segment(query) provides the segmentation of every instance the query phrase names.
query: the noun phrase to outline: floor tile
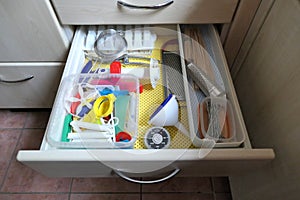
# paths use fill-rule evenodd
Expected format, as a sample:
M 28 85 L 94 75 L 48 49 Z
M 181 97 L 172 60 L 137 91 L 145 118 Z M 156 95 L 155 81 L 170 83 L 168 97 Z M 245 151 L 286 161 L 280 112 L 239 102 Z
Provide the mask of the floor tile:
M 232 200 L 232 197 L 230 193 L 216 193 L 215 196 L 215 200 Z
M 3 192 L 67 192 L 70 190 L 71 178 L 49 178 L 44 176 L 21 163 L 16 160 L 16 151 L 14 157 L 10 166 L 5 180 L 2 189 Z M 22 150 L 31 149 L 29 150 L 35 149 L 39 149 L 40 144 L 44 133 L 44 129 L 24 129 L 22 133 L 18 144 L 16 150 L 24 149 Z
M 21 112 L 6 110 L 0 110 L 0 186 L 3 185 L 0 189 L 0 200 L 28 200 L 42 199 L 45 200 L 67 200 L 69 196 L 68 193 L 70 189 L 71 182 L 71 178 L 48 178 L 34 171 L 16 160 L 17 151 L 13 149 L 27 149 L 39 149 L 49 117 L 50 111 L 46 110 L 25 112 Z M 227 177 L 221 177 L 187 178 L 177 177 L 161 183 L 150 185 L 141 185 L 128 182 L 120 178 L 74 178 L 70 200 L 100 199 L 107 200 L 125 200 L 129 199 L 136 200 L 140 199 L 140 193 L 141 186 L 143 191 L 142 198 L 144 200 L 160 199 L 167 200 L 171 199 L 196 200 L 214 200 L 213 193 L 215 191 L 215 200 L 231 200 L 230 185 Z M 13 194 L 15 193 L 27 193 L 25 194 Z
M 3 130 L 0 130 L 0 150 L 1 154 L 0 159 L 0 186 L 3 181 L 7 168 L 12 157 L 14 151 L 16 147 L 18 140 L 19 137 L 21 133 L 21 130 L 15 129 L 11 130 L 7 129 Z
M 139 192 L 140 190 L 140 186 L 139 184 L 131 183 L 120 178 L 74 178 L 73 181 L 72 188 L 72 192 Z
M 25 124 L 27 116 L 27 112 L 18 112 L 7 110 L 0 110 L 0 128 L 23 128 Z
M 159 199 L 166 200 L 214 200 L 213 195 L 214 194 L 189 194 L 179 193 L 177 194 L 161 193 L 152 194 L 154 193 L 150 194 L 142 194 L 142 200 L 161 200 Z
M 0 200 L 68 200 L 68 194 L 0 194 Z
M 176 177 L 164 182 L 156 184 L 142 185 L 142 191 L 145 192 L 194 192 L 211 193 L 212 191 L 211 179 L 208 177 Z
M 26 121 L 25 128 L 46 128 L 47 123 L 48 123 L 50 113 L 50 109 L 49 111 L 41 111 L 37 110 L 39 111 L 28 112 L 28 116 Z
M 214 187 L 214 191 L 217 193 L 223 193 L 230 192 L 230 184 L 228 178 L 229 177 L 213 177 L 212 179 Z
M 45 131 L 45 129 L 23 129 L 19 142 L 17 145 L 18 150 L 19 149 L 30 150 L 38 150 L 40 147 Z
M 138 194 L 71 194 L 71 196 L 70 200 L 93 200 L 97 199 L 106 200 L 140 200 L 140 195 Z

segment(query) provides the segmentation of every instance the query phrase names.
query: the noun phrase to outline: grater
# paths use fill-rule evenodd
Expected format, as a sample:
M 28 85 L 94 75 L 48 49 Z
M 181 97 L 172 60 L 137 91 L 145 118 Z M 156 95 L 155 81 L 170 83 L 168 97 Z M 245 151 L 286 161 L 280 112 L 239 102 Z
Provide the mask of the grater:
M 176 97 L 178 101 L 184 101 L 185 99 L 184 87 L 182 71 L 181 58 L 177 53 L 168 51 L 162 51 L 162 61 L 163 67 L 164 85 L 167 89 L 165 91 L 165 97 L 169 96 L 170 93 L 174 94 Z

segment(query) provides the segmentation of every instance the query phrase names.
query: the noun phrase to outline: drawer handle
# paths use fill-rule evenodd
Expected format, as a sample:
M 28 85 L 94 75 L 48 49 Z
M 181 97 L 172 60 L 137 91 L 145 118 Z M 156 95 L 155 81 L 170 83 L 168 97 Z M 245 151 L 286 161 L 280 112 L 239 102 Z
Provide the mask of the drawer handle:
M 176 169 L 171 173 L 165 177 L 164 177 L 160 179 L 145 181 L 137 180 L 129 177 L 125 175 L 121 172 L 119 171 L 115 171 L 116 174 L 122 178 L 126 180 L 134 183 L 145 184 L 150 184 L 159 183 L 167 180 L 171 178 L 177 174 L 180 170 L 180 169 L 176 168 L 178 169 Z
M 2 79 L 0 76 L 0 82 L 7 83 L 13 83 L 24 82 L 32 79 L 35 77 L 33 75 L 29 75 L 29 76 L 22 79 L 14 80 L 8 80 Z
M 123 1 L 117 1 L 117 4 L 125 7 L 139 9 L 160 9 L 170 5 L 175 1 L 171 0 L 167 0 L 166 2 L 151 6 L 136 5 L 127 3 Z

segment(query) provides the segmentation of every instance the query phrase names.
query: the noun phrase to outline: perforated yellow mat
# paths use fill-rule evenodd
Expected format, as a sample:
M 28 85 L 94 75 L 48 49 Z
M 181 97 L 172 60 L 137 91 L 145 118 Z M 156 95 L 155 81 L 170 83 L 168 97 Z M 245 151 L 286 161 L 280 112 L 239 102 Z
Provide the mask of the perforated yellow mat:
M 165 98 L 165 94 L 163 82 L 163 69 L 160 65 L 161 69 L 160 79 L 155 89 L 152 88 L 150 84 L 144 85 L 144 92 L 140 95 L 139 116 L 139 136 L 135 144 L 134 148 L 139 149 L 146 148 L 144 142 L 144 136 L 148 129 L 152 127 L 148 122 L 151 115 L 158 106 L 163 102 Z M 175 127 L 163 127 L 167 129 L 171 136 L 171 143 L 169 148 L 190 148 L 191 144 L 190 140 L 184 135 Z M 179 120 L 188 130 L 188 123 L 186 106 L 184 102 L 180 102 Z M 157 48 L 153 50 L 151 57 L 156 59 L 161 60 L 161 52 L 160 48 L 167 38 L 158 38 L 156 45 Z
M 149 82 L 145 81 L 141 81 L 143 84 L 143 91 L 139 97 L 139 117 L 138 138 L 134 146 L 135 149 L 145 149 L 146 147 L 144 143 L 144 136 L 148 129 L 149 129 L 153 126 L 148 123 L 151 115 L 158 106 L 163 102 L 166 97 L 165 96 L 163 81 L 163 69 L 160 64 L 161 71 L 160 78 L 155 89 L 154 90 Z M 184 135 L 175 127 L 164 127 L 170 133 L 171 139 L 171 143 L 169 148 L 178 149 L 194 148 L 189 138 Z M 163 38 L 158 37 L 155 45 L 155 49 L 152 52 L 151 57 L 161 61 L 161 46 L 168 40 L 173 39 L 169 37 Z M 184 126 L 188 131 L 188 116 L 185 102 L 180 101 L 179 104 L 179 120 Z M 94 68 L 99 67 L 95 63 Z M 134 66 L 125 66 L 128 67 L 136 67 Z M 85 61 L 88 62 L 88 60 Z

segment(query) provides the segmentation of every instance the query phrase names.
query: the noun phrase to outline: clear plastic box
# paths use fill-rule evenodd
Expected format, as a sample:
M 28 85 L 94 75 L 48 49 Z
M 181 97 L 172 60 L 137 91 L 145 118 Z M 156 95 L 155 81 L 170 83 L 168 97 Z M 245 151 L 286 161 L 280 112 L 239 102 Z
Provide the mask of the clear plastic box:
M 106 148 L 132 148 L 138 136 L 138 119 L 139 97 L 139 81 L 137 77 L 129 74 L 75 74 L 67 77 L 63 79 L 54 104 L 52 112 L 46 132 L 46 139 L 50 145 L 59 148 L 97 148 L 101 149 Z
M 200 112 L 200 118 L 199 122 L 198 133 L 199 133 L 201 138 L 205 138 L 212 139 L 219 142 L 228 142 L 234 139 L 235 137 L 236 132 L 235 121 L 231 104 L 230 103 L 227 99 L 210 97 L 206 97 L 201 103 L 199 106 Z M 209 116 L 209 112 L 214 112 L 211 106 L 208 110 L 207 107 L 213 103 L 218 106 L 217 110 L 214 116 L 214 120 L 211 120 Z M 217 131 L 213 129 L 214 124 L 212 123 L 218 123 L 219 129 L 220 127 L 220 132 Z M 214 135 L 213 135 L 209 133 L 213 133 L 214 131 Z

